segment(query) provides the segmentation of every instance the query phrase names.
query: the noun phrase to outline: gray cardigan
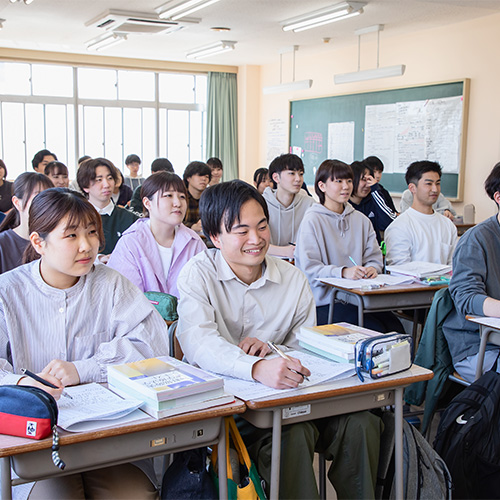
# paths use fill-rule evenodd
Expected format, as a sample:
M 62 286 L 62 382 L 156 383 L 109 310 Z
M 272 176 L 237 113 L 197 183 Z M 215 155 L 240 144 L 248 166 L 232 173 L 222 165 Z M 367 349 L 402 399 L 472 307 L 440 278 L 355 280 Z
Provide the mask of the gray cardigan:
M 466 314 L 483 315 L 483 304 L 486 298 L 491 297 L 500 300 L 500 226 L 497 216 L 493 216 L 467 231 L 460 239 L 453 257 L 453 276 L 449 288 L 456 309 L 449 315 L 444 324 L 443 328 L 454 362 L 458 362 L 469 356 L 477 354 L 480 342 L 479 335 L 479 326 L 465 319 Z M 490 350 L 495 346 L 488 346 Z

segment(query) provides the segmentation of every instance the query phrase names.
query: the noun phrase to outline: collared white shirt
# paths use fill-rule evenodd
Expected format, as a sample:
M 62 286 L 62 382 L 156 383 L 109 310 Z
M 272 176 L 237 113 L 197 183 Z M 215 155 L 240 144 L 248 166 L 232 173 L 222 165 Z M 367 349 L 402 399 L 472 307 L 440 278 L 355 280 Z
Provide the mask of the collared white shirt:
M 38 373 L 54 358 L 75 363 L 81 383 L 106 381 L 106 365 L 133 361 L 168 354 L 168 342 L 165 322 L 139 289 L 116 271 L 103 265 L 95 266 L 72 287 L 64 290 L 53 288 L 43 281 L 39 269 L 40 261 L 35 261 L 0 275 L 0 384 L 16 384 L 20 377 L 20 369 L 25 368 Z
M 102 209 L 97 207 L 98 206 L 93 205 L 94 207 L 100 215 L 106 215 L 111 216 L 112 213 L 115 207 L 115 205 L 112 199 L 111 199 L 108 205 L 107 205 L 103 208 Z
M 289 347 L 297 347 L 296 331 L 303 325 L 312 327 L 317 320 L 313 296 L 305 275 L 291 264 L 270 256 L 266 256 L 262 277 L 249 285 L 241 281 L 234 273 L 217 249 L 210 249 L 195 256 L 188 262 L 179 275 L 178 288 L 180 292 L 178 338 L 186 358 L 190 363 L 215 372 L 252 381 L 252 367 L 260 358 L 246 354 L 237 346 L 243 338 L 254 337 L 264 342 L 270 340 Z

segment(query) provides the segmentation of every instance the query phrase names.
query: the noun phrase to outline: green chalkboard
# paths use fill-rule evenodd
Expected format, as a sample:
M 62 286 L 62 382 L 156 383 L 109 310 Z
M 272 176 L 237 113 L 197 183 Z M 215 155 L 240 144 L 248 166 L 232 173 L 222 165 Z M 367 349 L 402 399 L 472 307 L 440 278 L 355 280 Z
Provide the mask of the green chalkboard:
M 366 106 L 424 101 L 455 97 L 461 97 L 462 108 L 461 123 L 453 130 L 454 140 L 457 145 L 456 170 L 452 173 L 444 173 L 442 179 L 442 193 L 453 200 L 460 200 L 462 196 L 462 185 L 461 180 L 465 155 L 466 127 L 468 112 L 468 94 L 469 80 L 464 80 L 412 87 L 344 95 L 340 95 L 294 101 L 290 101 L 290 150 L 300 154 L 304 162 L 306 184 L 313 184 L 316 169 L 328 156 L 328 134 L 329 124 L 354 122 L 354 160 L 362 160 L 365 156 L 365 118 Z M 383 173 L 382 182 L 385 188 L 394 193 L 401 193 L 407 188 L 403 173 Z M 411 162 L 427 158 L 411 158 Z M 444 120 L 442 116 L 435 119 Z M 449 135 L 445 140 L 450 141 Z

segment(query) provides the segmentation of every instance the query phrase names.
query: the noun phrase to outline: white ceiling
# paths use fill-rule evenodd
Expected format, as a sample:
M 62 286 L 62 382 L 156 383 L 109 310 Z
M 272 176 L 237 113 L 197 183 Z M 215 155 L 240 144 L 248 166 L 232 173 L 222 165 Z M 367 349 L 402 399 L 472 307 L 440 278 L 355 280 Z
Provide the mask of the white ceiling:
M 130 35 L 127 41 L 98 53 L 104 55 L 177 61 L 187 61 L 186 54 L 190 50 L 218 40 L 233 40 L 238 42 L 234 51 L 204 59 L 200 62 L 233 65 L 257 65 L 278 62 L 280 49 L 299 44 L 301 57 L 312 51 L 328 50 L 332 45 L 339 46 L 358 42 L 354 30 L 382 23 L 386 26 L 380 38 L 381 51 L 385 40 L 396 34 L 421 30 L 468 20 L 500 12 L 500 0 L 369 0 L 362 15 L 347 20 L 299 33 L 282 32 L 280 22 L 336 3 L 340 0 L 222 0 L 192 15 L 201 18 L 201 22 L 174 33 L 166 35 Z M 155 15 L 155 9 L 164 3 L 160 0 L 34 0 L 30 6 L 20 2 L 12 4 L 7 0 L 0 0 L 0 18 L 5 19 L 4 27 L 0 32 L 0 47 L 88 54 L 85 43 L 104 32 L 101 28 L 84 26 L 89 21 L 109 9 L 113 9 Z M 214 26 L 231 27 L 230 33 L 218 33 L 210 30 Z M 323 42 L 322 38 L 331 38 L 329 45 Z

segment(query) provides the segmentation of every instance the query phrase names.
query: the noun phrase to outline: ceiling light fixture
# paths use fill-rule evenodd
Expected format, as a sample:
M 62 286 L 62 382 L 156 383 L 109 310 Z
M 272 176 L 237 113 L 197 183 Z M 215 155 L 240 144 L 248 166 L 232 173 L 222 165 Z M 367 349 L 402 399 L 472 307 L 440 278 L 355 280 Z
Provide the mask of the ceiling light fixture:
M 214 43 L 201 47 L 197 49 L 193 50 L 186 55 L 187 58 L 192 59 L 199 59 L 226 52 L 234 50 L 236 41 L 221 41 Z
M 295 81 L 295 53 L 299 48 L 298 44 L 280 51 L 280 85 L 269 86 L 263 87 L 263 94 L 266 95 L 290 91 L 304 90 L 308 89 L 312 86 L 313 80 L 309 79 L 307 80 Z M 283 53 L 293 52 L 293 77 L 292 82 L 282 83 L 282 79 L 283 67 L 282 61 Z
M 390 77 L 401 76 L 405 73 L 406 66 L 402 64 L 379 68 L 379 61 L 380 31 L 384 30 L 384 25 L 375 25 L 355 31 L 355 33 L 358 37 L 358 70 L 354 72 L 334 75 L 334 80 L 335 84 L 353 83 L 356 82 Z M 361 35 L 363 35 L 372 32 L 377 32 L 377 64 L 375 69 L 364 70 L 360 70 L 360 59 Z
M 87 50 L 92 50 L 99 51 L 110 47 L 127 40 L 127 36 L 123 34 L 110 33 L 105 36 L 101 36 L 92 40 L 87 43 Z
M 195 12 L 218 2 L 220 0 L 191 0 L 180 2 L 173 1 L 168 2 L 157 8 L 156 11 L 161 19 L 166 19 L 177 20 L 190 15 Z
M 283 31 L 290 31 L 299 32 L 356 16 L 363 13 L 363 7 L 367 4 L 364 2 L 357 2 L 345 1 L 326 8 L 311 12 L 307 14 L 293 18 L 284 22 L 282 27 Z

